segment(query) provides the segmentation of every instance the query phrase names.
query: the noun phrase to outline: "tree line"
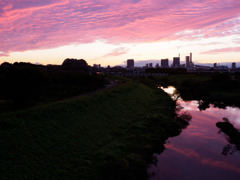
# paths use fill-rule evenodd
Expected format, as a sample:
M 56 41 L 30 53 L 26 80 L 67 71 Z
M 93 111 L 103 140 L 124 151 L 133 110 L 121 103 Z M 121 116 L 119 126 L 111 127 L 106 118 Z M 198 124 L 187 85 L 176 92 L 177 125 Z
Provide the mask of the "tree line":
M 63 64 L 58 66 L 52 65 L 48 66 L 38 65 L 23 62 L 10 64 L 6 62 L 1 64 L 0 69 L 0 82 L 1 86 L 0 91 L 0 100 L 10 103 L 22 105 L 51 100 L 54 99 L 60 99 L 84 93 L 103 87 L 106 82 L 105 78 L 98 74 L 94 73 L 90 75 L 89 71 L 89 67 L 85 60 L 70 59 L 66 59 Z

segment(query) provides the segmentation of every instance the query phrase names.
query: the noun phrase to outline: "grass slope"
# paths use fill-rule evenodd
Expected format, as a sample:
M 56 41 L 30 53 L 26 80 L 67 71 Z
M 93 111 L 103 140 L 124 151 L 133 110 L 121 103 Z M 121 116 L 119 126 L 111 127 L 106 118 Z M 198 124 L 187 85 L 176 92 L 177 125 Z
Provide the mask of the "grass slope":
M 3 114 L 0 117 L 0 175 L 2 179 L 113 179 L 128 179 L 137 178 L 144 179 L 146 176 L 146 167 L 152 157 L 152 152 L 161 151 L 163 147 L 158 143 L 163 141 L 168 137 L 175 134 L 179 129 L 178 124 L 173 120 L 174 114 L 174 105 L 170 98 L 162 92 L 150 88 L 142 84 L 130 82 L 94 95 L 90 97 L 81 97 L 77 99 L 66 100 L 13 113 Z

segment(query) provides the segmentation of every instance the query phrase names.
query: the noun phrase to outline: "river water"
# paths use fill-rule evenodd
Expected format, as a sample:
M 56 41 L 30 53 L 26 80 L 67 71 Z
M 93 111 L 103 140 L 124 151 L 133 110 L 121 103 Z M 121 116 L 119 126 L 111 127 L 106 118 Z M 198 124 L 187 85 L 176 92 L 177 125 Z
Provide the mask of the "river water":
M 203 111 L 198 110 L 198 101 L 191 101 L 185 102 L 181 98 L 177 101 L 183 108 L 180 113 L 186 111 L 191 114 L 192 118 L 189 125 L 182 132 L 179 136 L 167 139 L 164 152 L 159 155 L 155 154 L 158 162 L 154 165 L 150 165 L 148 169 L 148 174 L 153 174 L 148 180 L 175 180 L 173 179 L 182 180 L 240 180 L 240 151 L 236 150 L 236 145 L 229 142 L 229 137 L 216 126 L 216 122 L 223 122 L 223 118 L 228 118 L 229 122 L 237 129 L 240 129 L 240 108 L 228 107 L 221 109 L 217 108 L 212 105 L 207 109 Z M 174 87 L 169 87 L 162 90 L 170 94 L 174 92 Z

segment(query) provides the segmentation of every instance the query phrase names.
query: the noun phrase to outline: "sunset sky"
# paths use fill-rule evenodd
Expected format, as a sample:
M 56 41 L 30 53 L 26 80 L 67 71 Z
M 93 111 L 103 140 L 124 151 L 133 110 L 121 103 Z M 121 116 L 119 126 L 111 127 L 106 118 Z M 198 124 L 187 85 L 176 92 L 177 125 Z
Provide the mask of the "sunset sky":
M 113 0 L 0 0 L 0 64 L 5 61 L 10 62 L 20 61 L 45 64 L 61 64 L 65 58 L 70 58 L 85 59 L 89 65 L 97 64 L 101 64 L 102 66 L 123 64 L 128 59 L 132 58 L 136 61 L 156 59 L 171 58 L 181 53 L 181 61 L 184 61 L 184 57 L 191 52 L 193 53 L 193 60 L 195 63 L 234 62 L 240 62 L 240 0 Z

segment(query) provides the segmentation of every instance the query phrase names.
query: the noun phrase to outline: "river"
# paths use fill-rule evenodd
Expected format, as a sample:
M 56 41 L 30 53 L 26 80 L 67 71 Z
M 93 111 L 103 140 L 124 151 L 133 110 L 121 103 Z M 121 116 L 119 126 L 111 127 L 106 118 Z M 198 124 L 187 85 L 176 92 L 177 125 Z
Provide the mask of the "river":
M 217 108 L 212 105 L 205 110 L 200 111 L 198 107 L 198 101 L 185 101 L 180 98 L 176 101 L 182 108 L 179 113 L 187 111 L 192 117 L 189 125 L 182 132 L 179 136 L 167 139 L 164 152 L 159 155 L 155 153 L 157 160 L 156 164 L 149 165 L 148 173 L 153 175 L 148 179 L 151 180 L 211 180 L 240 180 L 240 155 L 239 146 L 233 143 L 230 137 L 220 130 L 216 125 L 217 122 L 224 122 L 222 118 L 227 118 L 237 132 L 240 127 L 240 109 L 233 107 L 227 107 L 224 109 Z M 171 95 L 175 89 L 172 86 L 167 88 L 163 88 L 163 90 Z

